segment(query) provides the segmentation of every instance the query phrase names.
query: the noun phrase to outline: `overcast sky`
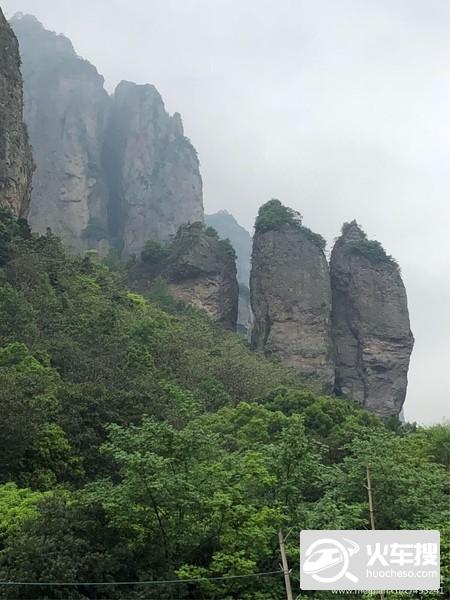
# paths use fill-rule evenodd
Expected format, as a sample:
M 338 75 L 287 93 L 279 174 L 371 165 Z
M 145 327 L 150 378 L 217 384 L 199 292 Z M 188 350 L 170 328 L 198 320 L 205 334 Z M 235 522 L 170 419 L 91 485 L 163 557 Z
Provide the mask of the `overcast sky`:
M 17 11 L 34 14 L 46 27 L 69 36 L 79 54 L 93 63 L 104 77 L 110 92 L 121 79 L 156 85 L 169 111 L 182 113 L 186 133 L 198 150 L 204 182 L 205 210 L 210 213 L 225 207 L 250 230 L 259 205 L 274 196 L 302 213 L 307 226 L 325 235 L 331 245 L 343 222 L 356 218 L 370 236 L 379 240 L 400 263 L 409 298 L 411 322 L 416 341 L 409 374 L 410 383 L 405 408 L 406 419 L 427 423 L 449 418 L 450 324 L 450 2 L 444 0 L 76 0 L 4 0 L 1 4 L 9 18 Z

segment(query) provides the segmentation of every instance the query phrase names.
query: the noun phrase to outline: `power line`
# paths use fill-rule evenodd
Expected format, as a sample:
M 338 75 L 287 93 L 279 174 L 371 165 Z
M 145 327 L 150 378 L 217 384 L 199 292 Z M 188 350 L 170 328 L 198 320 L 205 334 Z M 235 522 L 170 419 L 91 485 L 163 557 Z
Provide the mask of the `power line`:
M 277 570 L 278 571 L 262 572 L 249 574 L 208 577 L 203 577 L 191 579 L 152 580 L 146 581 L 95 582 L 29 582 L 7 581 L 0 581 L 0 585 L 9 586 L 117 586 L 140 585 L 152 585 L 171 584 L 192 583 L 204 581 L 215 581 L 231 579 L 237 579 L 269 576 L 283 573 L 283 571 Z

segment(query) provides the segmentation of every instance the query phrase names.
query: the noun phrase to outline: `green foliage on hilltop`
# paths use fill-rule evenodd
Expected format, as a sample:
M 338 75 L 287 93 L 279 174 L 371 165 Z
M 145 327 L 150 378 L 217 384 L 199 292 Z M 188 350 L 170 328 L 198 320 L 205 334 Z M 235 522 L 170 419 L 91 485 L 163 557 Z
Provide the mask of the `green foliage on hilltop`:
M 326 240 L 321 235 L 302 225 L 301 230 L 304 235 L 314 244 L 320 248 L 321 250 L 325 250 L 326 246 Z
M 326 241 L 321 235 L 314 232 L 302 224 L 302 215 L 298 212 L 290 208 L 285 206 L 277 199 L 272 199 L 260 207 L 255 223 L 255 232 L 278 231 L 287 225 L 291 226 L 302 232 L 305 237 L 322 250 L 326 248 Z
M 301 226 L 302 219 L 302 215 L 298 212 L 290 208 L 285 206 L 277 199 L 272 199 L 260 207 L 255 223 L 255 230 L 258 232 L 263 232 L 271 230 L 280 230 L 285 225 Z
M 369 260 L 373 265 L 389 265 L 398 269 L 399 267 L 397 261 L 390 255 L 388 255 L 380 242 L 376 240 L 368 240 L 366 233 L 361 230 L 355 220 L 351 223 L 344 223 L 342 230 L 343 235 L 347 231 L 350 226 L 355 225 L 359 228 L 359 239 L 350 242 L 348 246 L 350 253 L 361 256 Z
M 373 264 L 387 264 L 398 267 L 398 264 L 392 256 L 387 254 L 380 242 L 376 240 L 361 239 L 350 244 L 350 248 L 352 253 L 365 257 Z
M 176 235 L 169 247 L 169 260 L 176 260 L 182 257 L 191 251 L 195 251 L 201 238 L 205 236 L 211 245 L 213 249 L 217 252 L 217 256 L 228 256 L 236 261 L 236 253 L 229 239 L 221 239 L 215 229 L 210 226 L 206 226 L 200 222 L 196 222 L 188 225 L 180 226 Z
M 252 353 L 237 335 L 215 328 L 204 314 L 170 300 L 162 282 L 146 297 L 125 289 L 124 275 L 86 257 L 68 257 L 55 236 L 31 236 L 9 216 L 0 226 L 0 247 L 4 249 L 0 285 L 0 536 L 0 581 L 58 581 L 111 582 L 109 586 L 15 587 L 0 586 L 0 598 L 134 599 L 200 598 L 266 600 L 283 597 L 283 577 L 278 574 L 261 578 L 184 581 L 204 577 L 223 577 L 279 570 L 277 528 L 293 529 L 286 545 L 294 584 L 297 588 L 298 532 L 306 528 L 368 528 L 365 466 L 370 464 L 378 528 L 441 528 L 444 545 L 448 543 L 448 426 L 387 428 L 379 419 L 346 400 L 318 394 L 302 386 L 290 372 Z M 178 584 L 115 586 L 114 581 L 146 581 L 179 579 Z

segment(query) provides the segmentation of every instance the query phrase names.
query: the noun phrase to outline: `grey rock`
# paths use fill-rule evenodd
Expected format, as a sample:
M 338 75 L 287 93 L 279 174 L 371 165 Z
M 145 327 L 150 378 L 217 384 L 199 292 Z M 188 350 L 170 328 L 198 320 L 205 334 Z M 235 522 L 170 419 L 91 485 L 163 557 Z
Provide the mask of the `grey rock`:
M 153 86 L 121 82 L 111 98 L 105 90 L 103 78 L 91 64 L 76 54 L 70 40 L 47 30 L 33 16 L 18 14 L 10 22 L 19 40 L 23 64 L 25 119 L 29 129 L 36 165 L 29 221 L 33 229 L 44 233 L 48 226 L 76 252 L 95 247 L 103 256 L 112 245 L 126 256 L 139 252 L 147 239 L 167 240 L 174 236 L 180 224 L 203 220 L 202 185 L 196 152 L 184 134 L 180 114 L 168 115 L 160 96 Z
M 22 78 L 20 68 L 20 59 L 17 39 L 0 8 L 0 165 L 0 207 L 10 209 L 16 216 L 26 217 L 28 212 L 31 198 L 31 181 L 34 166 L 26 128 L 23 121 L 23 111 Z
M 165 274 L 169 284 L 169 290 L 174 297 L 195 307 L 206 311 L 212 320 L 226 329 L 235 330 L 237 321 L 238 303 L 238 285 L 236 275 L 236 262 L 234 252 L 230 245 L 217 237 L 206 233 L 202 223 L 195 223 L 180 228 L 171 246 L 168 261 L 168 267 Z
M 406 293 L 398 266 L 392 258 L 386 255 L 378 243 L 369 241 L 357 223 L 344 224 L 342 236 L 336 241 L 331 257 L 331 276 L 333 300 L 332 325 L 336 356 L 336 392 L 359 402 L 366 408 L 382 417 L 399 414 L 404 403 L 407 386 L 407 375 L 410 357 L 414 342 L 410 327 Z
M 239 224 L 232 214 L 225 210 L 221 210 L 216 213 L 205 216 L 205 223 L 215 229 L 221 238 L 225 239 L 229 239 L 237 255 L 237 274 L 239 285 L 238 329 L 238 330 L 244 337 L 249 338 L 253 322 L 253 314 L 251 309 L 249 287 L 251 255 L 252 249 L 252 238 L 249 232 Z
M 11 24 L 18 37 L 23 65 L 25 118 L 31 139 L 36 168 L 33 180 L 33 190 L 29 221 L 32 228 L 40 233 L 50 228 L 74 250 L 82 250 L 88 246 L 89 231 L 95 229 L 99 238 L 106 237 L 106 208 L 107 194 L 101 171 L 100 158 L 105 109 L 109 98 L 103 87 L 103 78 L 90 63 L 77 56 L 70 41 L 66 37 L 47 31 L 33 16 L 17 14 L 12 18 Z
M 137 85 L 123 80 L 116 88 L 108 115 L 104 148 L 104 164 L 111 190 L 110 204 L 115 228 L 113 235 L 123 240 L 123 251 L 125 255 L 138 254 L 147 239 L 166 241 L 174 237 L 180 225 L 203 220 L 202 185 L 198 159 L 194 148 L 184 134 L 180 115 L 176 112 L 172 118 L 165 110 L 162 99 L 155 87 L 151 85 Z
M 256 231 L 253 242 L 252 264 L 250 284 L 251 302 L 255 320 L 252 335 L 252 347 L 268 356 L 278 357 L 285 365 L 292 367 L 305 380 L 318 384 L 327 391 L 333 390 L 334 381 L 330 319 L 331 307 L 331 294 L 328 264 L 322 249 L 312 241 L 302 228 L 292 224 L 285 224 L 276 230 Z

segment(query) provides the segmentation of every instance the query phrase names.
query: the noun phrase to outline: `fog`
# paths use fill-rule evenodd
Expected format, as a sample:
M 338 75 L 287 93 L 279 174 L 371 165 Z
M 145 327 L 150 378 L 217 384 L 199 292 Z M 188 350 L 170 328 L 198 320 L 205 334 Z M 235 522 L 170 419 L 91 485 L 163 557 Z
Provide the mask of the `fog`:
M 198 151 L 204 183 L 205 210 L 210 213 L 226 207 L 250 231 L 259 205 L 274 196 L 302 213 L 306 225 L 326 237 L 330 247 L 343 222 L 354 218 L 399 261 L 408 293 L 411 323 L 416 342 L 411 364 L 405 418 L 428 424 L 450 417 L 448 386 L 450 315 L 450 235 L 450 118 L 450 4 L 445 0 L 243 0 L 57 0 L 4 0 L 1 5 L 9 18 L 17 11 L 34 14 L 46 27 L 69 36 L 79 54 L 93 63 L 104 77 L 110 92 L 121 79 L 156 85 L 169 111 L 182 113 L 186 133 Z

